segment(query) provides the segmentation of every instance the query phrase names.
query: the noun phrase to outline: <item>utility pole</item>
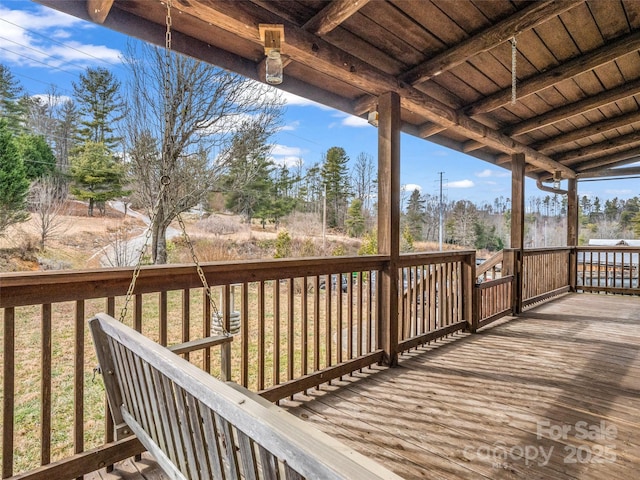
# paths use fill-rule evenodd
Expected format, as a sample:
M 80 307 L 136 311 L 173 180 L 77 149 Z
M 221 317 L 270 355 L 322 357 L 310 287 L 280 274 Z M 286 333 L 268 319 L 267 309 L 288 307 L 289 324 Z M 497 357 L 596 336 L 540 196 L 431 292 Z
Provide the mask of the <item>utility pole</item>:
M 439 250 L 442 251 L 443 249 L 443 172 L 438 172 L 440 177 L 439 192 Z

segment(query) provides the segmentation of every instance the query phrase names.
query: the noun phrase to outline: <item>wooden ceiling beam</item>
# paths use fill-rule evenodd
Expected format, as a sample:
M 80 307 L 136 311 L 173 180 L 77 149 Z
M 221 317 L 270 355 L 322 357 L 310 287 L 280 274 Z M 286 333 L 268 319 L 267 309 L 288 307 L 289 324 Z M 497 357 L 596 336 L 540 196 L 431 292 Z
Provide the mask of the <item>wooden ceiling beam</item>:
M 494 48 L 520 33 L 529 30 L 554 17 L 581 4 L 585 0 L 546 0 L 531 3 L 526 7 L 498 23 L 472 36 L 453 47 L 431 58 L 422 64 L 415 67 L 400 76 L 401 80 L 411 85 L 416 85 L 424 82 L 456 66 L 481 53 Z
M 602 156 L 600 157 L 585 161 L 574 167 L 576 172 L 578 173 L 605 168 L 611 168 L 615 166 L 620 166 L 636 162 L 640 160 L 640 147 L 634 147 L 624 151 Z M 532 173 L 536 171 L 541 178 L 547 180 L 553 178 L 546 172 L 544 172 L 539 169 L 532 169 Z
M 605 133 L 618 128 L 630 125 L 635 123 L 640 122 L 640 111 L 636 111 L 591 124 L 585 127 L 562 134 L 532 145 L 533 148 L 544 153 L 555 148 L 583 139 L 596 135 Z
M 600 142 L 578 149 L 565 152 L 554 157 L 558 161 L 566 165 L 572 165 L 606 152 L 615 149 L 629 145 L 634 145 L 640 142 L 640 131 L 617 137 Z
M 504 133 L 511 136 L 515 136 L 524 134 L 587 112 L 622 99 L 630 97 L 640 93 L 640 78 L 633 81 L 625 83 L 618 87 L 567 105 L 562 107 L 556 108 L 546 113 L 530 119 L 526 120 L 504 130 Z
M 114 0 L 87 0 L 86 5 L 87 11 L 91 20 L 99 24 L 103 24 L 110 11 L 112 6 L 113 6 Z
M 468 137 L 480 140 L 487 145 L 507 153 L 524 153 L 528 162 L 550 171 L 561 170 L 567 178 L 574 178 L 575 174 L 571 169 L 497 131 L 491 129 L 477 121 L 459 113 L 454 109 L 410 86 L 398 81 L 395 77 L 382 71 L 352 55 L 337 48 L 318 37 L 249 2 L 228 2 L 211 0 L 204 3 L 180 3 L 174 8 L 224 29 L 237 36 L 260 44 L 258 29 L 259 23 L 284 23 L 286 35 L 286 52 L 293 60 L 341 80 L 372 95 L 377 96 L 390 91 L 397 92 L 401 96 L 402 107 L 423 117 L 427 120 Z
M 431 122 L 428 122 L 418 127 L 418 136 L 421 138 L 428 138 L 441 132 L 447 129 L 439 124 L 435 124 Z
M 613 177 L 636 176 L 640 175 L 640 167 L 629 167 L 627 168 L 605 168 L 581 173 L 577 175 L 578 180 L 582 179 L 591 178 Z
M 640 49 L 640 32 L 635 32 L 610 43 L 606 43 L 600 47 L 584 55 L 575 58 L 543 73 L 522 81 L 518 81 L 517 88 L 518 99 L 520 99 L 550 87 L 572 77 L 593 69 L 610 62 L 621 56 Z M 487 113 L 510 103 L 513 89 L 509 86 L 464 108 L 465 114 L 473 116 L 482 113 Z
M 311 33 L 322 37 L 334 29 L 366 5 L 371 0 L 334 0 L 304 24 L 303 28 Z

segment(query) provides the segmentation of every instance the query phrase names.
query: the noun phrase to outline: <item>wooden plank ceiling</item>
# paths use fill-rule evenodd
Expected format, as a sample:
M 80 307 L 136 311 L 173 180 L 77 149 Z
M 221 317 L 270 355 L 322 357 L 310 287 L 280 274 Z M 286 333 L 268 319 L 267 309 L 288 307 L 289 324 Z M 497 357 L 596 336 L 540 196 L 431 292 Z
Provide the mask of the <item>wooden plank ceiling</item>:
M 378 95 L 393 90 L 401 96 L 403 131 L 509 169 L 512 153 L 525 153 L 528 176 L 549 182 L 556 171 L 564 178 L 608 177 L 640 174 L 640 167 L 624 166 L 640 160 L 640 0 L 547 0 L 534 2 L 518 0 L 172 0 L 173 49 L 259 80 L 264 80 L 264 51 L 257 26 L 262 23 L 284 25 L 285 43 L 281 51 L 286 61 L 282 89 L 362 117 L 375 108 Z M 158 0 L 37 0 L 43 4 L 163 46 L 165 38 L 166 5 Z M 515 58 L 516 98 L 512 103 L 513 38 L 517 49 Z

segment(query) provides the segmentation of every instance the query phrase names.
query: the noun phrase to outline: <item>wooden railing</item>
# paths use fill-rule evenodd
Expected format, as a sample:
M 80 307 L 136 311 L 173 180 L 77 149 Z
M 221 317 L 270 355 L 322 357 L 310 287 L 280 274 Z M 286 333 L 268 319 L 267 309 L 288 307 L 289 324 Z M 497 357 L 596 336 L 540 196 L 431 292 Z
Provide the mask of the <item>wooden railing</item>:
M 193 266 L 144 266 L 124 322 L 164 346 L 203 339 L 212 335 L 212 318 L 221 320 L 229 330 L 238 321 L 240 328 L 233 342 L 182 354 L 191 362 L 215 376 L 234 381 L 275 401 L 384 360 L 380 342 L 386 322 L 378 308 L 382 273 L 391 267 L 388 256 L 371 256 L 205 264 L 204 271 L 213 290 L 218 312 L 211 312 Z M 140 445 L 132 441 L 113 442 L 112 427 L 105 419 L 103 388 L 100 377 L 91 372 L 96 363 L 85 320 L 101 310 L 118 317 L 132 274 L 132 268 L 84 271 L 1 274 L 0 304 L 2 319 L 2 479 L 23 472 L 15 478 L 74 478 L 140 452 Z M 576 275 L 568 266 L 577 263 L 577 290 L 638 294 L 638 264 L 640 249 L 596 247 L 525 250 L 518 269 L 509 262 L 518 257 L 505 250 L 501 278 L 476 284 L 475 253 L 469 251 L 402 255 L 397 262 L 398 294 L 397 351 L 402 352 L 465 328 L 473 331 L 503 316 L 514 313 L 518 271 L 522 271 L 522 305 L 529 305 L 568 290 L 570 279 Z
M 398 277 L 399 307 L 399 351 L 403 351 L 466 328 L 470 325 L 472 318 L 472 305 L 475 259 L 475 252 L 461 251 L 429 254 L 425 255 L 403 255 L 400 260 Z
M 570 265 L 571 247 L 560 248 L 528 249 L 523 252 L 522 263 L 522 306 L 525 307 L 568 291 L 570 287 Z
M 236 381 L 273 401 L 381 361 L 383 355 L 377 344 L 376 275 L 385 265 L 385 256 L 207 264 L 203 268 L 214 293 L 218 314 L 210 311 L 194 266 L 152 266 L 143 268 L 124 322 L 164 346 L 211 336 L 211 318 L 223 318 L 228 330 L 238 311 L 241 330 L 229 347 L 219 346 L 184 354 L 189 360 L 213 375 Z M 3 310 L 2 478 L 31 470 L 24 478 L 64 478 L 74 478 L 139 452 L 140 444 L 112 442 L 111 422 L 104 423 L 104 400 L 101 382 L 91 372 L 96 363 L 85 320 L 100 310 L 118 317 L 131 278 L 132 268 L 85 271 L 3 274 L 0 306 Z
M 495 280 L 501 276 L 504 260 L 504 251 L 500 250 L 476 267 L 476 277 L 478 282 L 482 282 L 490 280 Z
M 575 287 L 578 291 L 603 293 L 640 295 L 640 280 L 639 276 L 640 254 L 640 248 L 617 246 L 613 247 L 589 246 L 576 248 L 576 283 Z
M 474 288 L 474 330 L 485 326 L 505 316 L 513 313 L 513 291 L 514 275 L 507 275 L 500 278 L 476 284 Z

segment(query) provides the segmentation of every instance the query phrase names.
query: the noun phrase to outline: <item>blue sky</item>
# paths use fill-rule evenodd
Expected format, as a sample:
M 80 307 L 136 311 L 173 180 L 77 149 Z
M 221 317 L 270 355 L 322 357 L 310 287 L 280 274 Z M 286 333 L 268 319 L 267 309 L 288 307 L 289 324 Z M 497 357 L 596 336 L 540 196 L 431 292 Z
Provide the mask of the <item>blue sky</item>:
M 107 29 L 57 12 L 25 0 L 0 0 L 0 62 L 7 66 L 30 94 L 45 94 L 54 84 L 61 95 L 72 95 L 71 84 L 86 67 L 97 66 L 109 68 L 117 75 L 125 74 L 119 58 L 125 47 L 128 38 Z M 401 181 L 408 191 L 418 188 L 425 193 L 437 195 L 439 187 L 439 172 L 444 172 L 444 192 L 449 200 L 467 199 L 476 202 L 492 202 L 495 197 L 510 197 L 510 172 L 474 158 L 407 135 L 403 134 L 401 148 Z M 301 158 L 306 168 L 321 160 L 323 152 L 333 146 L 343 147 L 352 160 L 362 152 L 377 158 L 377 130 L 363 120 L 286 93 L 287 105 L 284 128 L 274 138 L 273 157 L 279 162 L 291 162 Z M 639 179 L 579 183 L 579 195 L 627 198 L 640 194 Z M 547 195 L 538 190 L 533 181 L 527 180 L 526 197 Z

